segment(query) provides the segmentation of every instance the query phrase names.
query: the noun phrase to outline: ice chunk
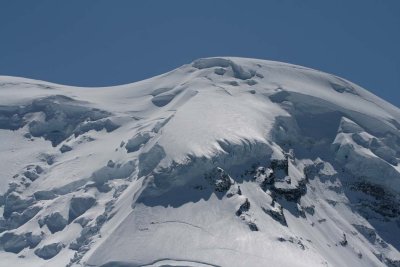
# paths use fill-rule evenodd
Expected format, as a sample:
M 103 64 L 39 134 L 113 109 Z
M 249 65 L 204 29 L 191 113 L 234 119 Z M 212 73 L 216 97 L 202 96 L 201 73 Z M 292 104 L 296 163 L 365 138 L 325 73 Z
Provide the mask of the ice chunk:
M 51 243 L 53 244 L 46 245 L 42 247 L 35 250 L 34 253 L 39 257 L 46 260 L 50 259 L 57 255 L 61 250 L 63 247 L 64 246 L 60 243 Z
M 71 222 L 76 218 L 78 217 L 84 213 L 89 209 L 96 203 L 96 199 L 93 196 L 89 195 L 83 195 L 79 196 L 76 196 L 72 198 L 70 202 L 69 215 L 69 220 L 67 221 Z

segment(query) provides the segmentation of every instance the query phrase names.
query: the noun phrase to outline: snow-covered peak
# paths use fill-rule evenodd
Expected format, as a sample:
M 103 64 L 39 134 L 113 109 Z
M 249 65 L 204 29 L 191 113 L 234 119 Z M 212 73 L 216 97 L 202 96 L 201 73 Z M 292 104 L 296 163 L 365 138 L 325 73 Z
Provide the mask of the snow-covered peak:
M 400 110 L 358 86 L 339 77 L 296 65 L 255 59 L 222 57 L 199 59 L 165 74 L 127 85 L 97 88 L 74 87 L 15 77 L 0 76 L 0 139 L 0 161 L 3 167 L 0 182 L 0 205 L 4 215 L 0 220 L 0 253 L 8 264 L 47 266 L 110 266 L 127 264 L 134 266 L 264 266 L 268 263 L 277 266 L 396 266 L 399 262 L 400 209 Z

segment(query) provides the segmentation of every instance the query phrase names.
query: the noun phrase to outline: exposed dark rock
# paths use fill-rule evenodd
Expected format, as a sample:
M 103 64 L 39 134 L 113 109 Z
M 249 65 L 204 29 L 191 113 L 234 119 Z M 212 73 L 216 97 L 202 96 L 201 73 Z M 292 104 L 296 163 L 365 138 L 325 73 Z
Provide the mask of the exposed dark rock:
M 297 202 L 301 197 L 303 195 L 306 193 L 306 185 L 305 180 L 301 181 L 298 181 L 298 186 L 293 188 L 278 187 L 275 185 L 274 184 L 271 188 L 275 193 L 284 197 L 285 197 L 286 200 L 291 201 Z
M 250 208 L 250 203 L 248 199 L 246 197 L 246 200 L 241 204 L 239 208 L 236 212 L 236 215 L 239 216 L 243 214 L 243 213 L 248 211 Z
M 294 180 L 290 175 L 289 170 L 289 164 L 294 156 L 293 151 L 289 151 L 291 152 L 285 154 L 285 159 L 275 159 L 271 160 L 270 166 L 270 170 L 273 170 L 268 172 L 268 176 L 263 174 L 263 168 L 257 169 L 256 176 L 256 180 L 260 176 L 265 176 L 264 181 L 260 185 L 265 192 L 268 188 L 275 194 L 279 196 L 283 196 L 286 200 L 291 201 L 298 202 L 301 196 L 305 194 L 307 189 L 306 186 L 307 179 L 303 178 Z
M 381 186 L 364 181 L 355 183 L 351 186 L 351 190 L 360 191 L 372 197 L 376 200 L 372 202 L 370 201 L 362 201 L 362 205 L 360 205 L 359 209 L 363 209 L 363 207 L 367 207 L 379 214 L 385 217 L 395 218 L 400 216 L 400 203 L 399 198 L 393 195 L 390 191 L 386 189 Z
M 270 186 L 274 181 L 274 177 L 273 172 L 271 169 L 267 169 L 264 167 L 258 167 L 255 171 L 255 173 L 254 178 L 256 182 L 260 184 L 260 186 L 264 191 L 267 190 L 268 186 Z
M 299 248 L 301 248 L 303 250 L 307 249 L 306 248 L 306 247 L 302 242 L 302 241 L 297 238 L 292 237 L 286 238 L 282 237 L 278 237 L 278 239 L 277 240 L 281 242 L 289 242 L 293 244 L 297 244 Z
M 257 226 L 254 222 L 250 222 L 246 223 L 248 224 L 250 230 L 253 231 L 258 231 L 259 230 Z
M 215 191 L 220 192 L 227 192 L 234 183 L 233 179 L 221 168 L 218 167 L 214 169 L 209 173 L 205 175 L 206 180 L 208 180 L 214 187 Z
M 108 218 L 107 212 L 106 210 L 103 214 L 99 215 L 96 219 L 95 225 L 86 225 L 82 230 L 80 235 L 75 241 L 70 244 L 69 248 L 76 251 L 74 257 L 67 266 L 72 266 L 72 264 L 79 261 L 83 256 L 90 248 L 90 244 L 92 237 L 99 233 L 101 226 L 106 222 Z
M 381 186 L 374 184 L 369 183 L 364 181 L 362 181 L 355 184 L 354 183 L 353 189 L 359 190 L 363 192 L 368 195 L 372 196 L 376 199 L 381 199 L 385 198 L 386 193 L 384 188 Z
M 242 195 L 242 192 L 240 186 L 238 186 L 237 194 L 240 195 Z
M 263 207 L 262 209 L 265 213 L 269 215 L 275 220 L 282 224 L 283 226 L 287 226 L 287 223 L 285 217 L 283 213 L 283 210 L 281 206 L 277 207 L 279 208 L 272 209 L 268 209 Z
M 226 195 L 229 198 L 234 196 L 235 195 L 242 195 L 242 193 L 240 188 L 241 187 L 237 185 L 233 185 L 228 191 Z
M 276 172 L 278 170 L 283 170 L 287 176 L 289 174 L 288 167 L 288 157 L 286 154 L 285 159 L 273 159 L 271 162 L 270 167 L 272 170 Z
M 343 232 L 343 236 L 341 241 L 339 242 L 341 246 L 347 246 L 348 242 L 345 234 Z
M 73 149 L 69 146 L 64 144 L 64 145 L 61 146 L 60 151 L 61 153 L 65 153 L 70 151 Z

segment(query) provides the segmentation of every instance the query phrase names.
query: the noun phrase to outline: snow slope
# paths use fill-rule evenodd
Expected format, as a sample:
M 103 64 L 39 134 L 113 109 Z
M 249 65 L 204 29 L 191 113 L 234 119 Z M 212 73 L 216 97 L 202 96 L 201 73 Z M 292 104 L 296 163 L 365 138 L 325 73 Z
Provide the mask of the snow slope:
M 80 88 L 21 78 L 0 76 L 0 256 L 0 266 L 285 266 L 400 266 L 400 110 L 356 85 L 339 77 L 303 67 L 278 62 L 240 58 L 204 58 L 152 79 L 120 86 L 100 88 Z

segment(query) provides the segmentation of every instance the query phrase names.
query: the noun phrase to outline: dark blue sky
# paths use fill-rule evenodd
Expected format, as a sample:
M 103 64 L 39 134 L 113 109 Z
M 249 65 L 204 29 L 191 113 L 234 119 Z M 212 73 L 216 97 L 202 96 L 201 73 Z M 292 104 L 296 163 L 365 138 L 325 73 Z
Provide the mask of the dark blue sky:
M 360 85 L 400 107 L 400 0 L 346 0 L 324 1 L 317 0 L 211 1 L 114 1 L 88 0 L 82 1 L 0 0 L 0 75 L 14 75 L 50 81 L 63 84 L 87 86 L 105 86 L 133 82 L 165 72 L 200 57 L 217 56 L 238 56 L 277 60 L 306 66 L 339 75 Z

